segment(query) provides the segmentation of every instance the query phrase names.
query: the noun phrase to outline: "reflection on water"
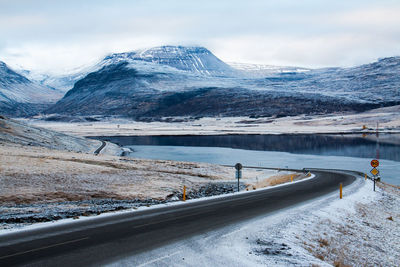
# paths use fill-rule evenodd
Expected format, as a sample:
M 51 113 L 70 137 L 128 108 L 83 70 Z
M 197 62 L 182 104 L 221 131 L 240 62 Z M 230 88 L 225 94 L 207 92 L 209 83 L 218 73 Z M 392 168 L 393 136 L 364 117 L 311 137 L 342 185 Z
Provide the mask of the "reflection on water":
M 322 134 L 306 135 L 229 135 L 207 136 L 132 136 L 110 137 L 99 137 L 99 139 L 110 141 L 123 146 L 135 145 L 178 146 L 223 147 L 251 150 L 272 151 L 288 152 L 292 153 L 301 154 L 356 157 L 375 159 L 376 151 L 376 141 L 374 136 L 368 136 L 364 137 L 360 136 L 338 135 L 320 135 Z M 379 144 L 379 158 L 396 161 L 400 161 L 400 142 L 395 142 L 400 139 L 400 135 L 381 135 L 380 139 L 386 141 Z
M 130 147 L 135 151 L 129 156 L 141 158 L 203 162 L 233 165 L 237 162 L 252 166 L 276 167 L 281 168 L 326 168 L 356 170 L 367 173 L 371 170 L 370 161 L 376 154 L 376 141 L 374 136 L 324 135 L 228 135 L 224 136 L 148 136 L 102 137 L 96 138 L 106 140 Z M 384 135 L 380 137 L 381 142 L 379 146 L 381 163 L 379 168 L 384 181 L 394 184 L 400 184 L 400 135 Z
M 301 154 L 297 154 L 282 152 L 261 151 L 237 149 L 214 147 L 167 146 L 155 146 L 137 145 L 135 146 L 128 146 L 135 151 L 128 156 L 139 158 L 169 160 L 196 162 L 205 162 L 209 163 L 233 165 L 239 161 L 246 166 L 257 166 L 283 168 L 294 168 L 296 169 L 309 168 L 342 169 L 349 170 L 354 170 L 367 173 L 371 170 L 370 159 L 355 157 L 332 156 Z M 381 173 L 383 181 L 394 184 L 400 184 L 399 174 L 400 172 L 400 162 L 388 160 L 380 160 L 380 164 L 379 169 Z

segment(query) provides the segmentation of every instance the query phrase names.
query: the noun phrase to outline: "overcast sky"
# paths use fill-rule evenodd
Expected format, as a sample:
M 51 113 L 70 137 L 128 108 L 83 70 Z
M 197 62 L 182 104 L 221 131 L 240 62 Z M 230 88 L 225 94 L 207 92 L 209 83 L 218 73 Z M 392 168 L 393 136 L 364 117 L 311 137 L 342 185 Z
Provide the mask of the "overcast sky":
M 70 0 L 66 1 L 46 0 L 0 0 L 0 59 L 12 66 L 21 66 L 27 69 L 57 72 L 93 63 L 99 60 L 106 54 L 162 45 L 194 45 L 206 47 L 224 61 L 228 61 L 277 65 L 293 65 L 309 67 L 342 66 L 352 66 L 370 62 L 382 57 L 400 55 L 400 0 L 247 0 L 242 1 L 228 0 L 203 0 L 199 1 L 181 0 L 92 0 Z

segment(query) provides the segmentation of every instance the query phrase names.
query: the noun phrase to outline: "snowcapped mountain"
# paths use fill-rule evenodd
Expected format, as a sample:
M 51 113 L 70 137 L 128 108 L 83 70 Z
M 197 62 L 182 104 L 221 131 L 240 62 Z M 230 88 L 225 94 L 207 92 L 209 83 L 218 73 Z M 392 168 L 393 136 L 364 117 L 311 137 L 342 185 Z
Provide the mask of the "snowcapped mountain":
M 239 73 L 230 66 L 219 59 L 204 47 L 194 47 L 172 46 L 161 46 L 161 47 L 139 50 L 131 52 L 114 54 L 108 56 L 103 60 L 110 62 L 114 62 L 130 60 L 142 61 L 154 63 L 161 65 L 165 65 L 180 70 L 203 75 L 229 77 L 237 75 Z
M 43 86 L 31 81 L 22 75 L 9 68 L 5 63 L 0 61 L 0 113 L 10 115 L 26 115 L 31 114 L 43 109 L 49 105 L 54 103 L 63 96 L 62 92 L 49 87 Z
M 399 89 L 400 79 L 396 73 L 400 73 L 399 58 L 387 59 L 353 68 L 310 69 L 293 67 L 276 67 L 264 65 L 232 64 L 237 69 L 231 73 L 232 67 L 226 68 L 226 63 L 220 64 L 221 71 L 217 71 L 220 60 L 213 59 L 214 64 L 205 64 L 206 60 L 189 54 L 204 53 L 206 58 L 211 57 L 205 48 L 161 47 L 147 50 L 109 55 L 97 65 L 98 70 L 91 73 L 75 83 L 74 87 L 56 104 L 46 112 L 85 115 L 123 115 L 137 118 L 150 117 L 191 115 L 196 116 L 231 116 L 248 115 L 252 116 L 293 115 L 301 113 L 328 113 L 338 111 L 359 111 L 400 102 Z M 380 90 L 379 97 L 373 96 Z M 182 51 L 188 52 L 183 56 Z
M 163 46 L 154 48 L 108 55 L 99 63 L 61 77 L 48 77 L 41 82 L 45 84 L 62 84 L 64 88 L 71 88 L 60 101 L 45 111 L 49 113 L 60 113 L 78 115 L 120 115 L 138 118 L 149 117 L 192 115 L 197 116 L 237 116 L 242 115 L 257 116 L 288 115 L 326 113 L 341 111 L 361 111 L 382 106 L 400 104 L 400 76 L 400 57 L 386 58 L 373 63 L 350 68 L 334 68 L 316 69 L 235 63 L 228 65 L 216 57 L 206 48 L 198 47 Z
M 64 93 L 71 89 L 75 83 L 77 81 L 83 78 L 90 72 L 96 71 L 96 69 L 92 67 L 90 68 L 84 67 L 86 68 L 72 70 L 67 72 L 63 74 L 50 74 L 20 69 L 22 70 L 16 70 L 17 72 L 31 80 L 43 86 L 54 88 L 63 92 Z
M 205 81 L 204 77 L 234 77 L 244 75 L 241 71 L 233 68 L 219 59 L 208 50 L 202 47 L 164 46 L 147 49 L 137 50 L 129 52 L 111 54 L 107 56 L 97 64 L 90 65 L 67 71 L 62 74 L 54 74 L 40 73 L 22 69 L 18 72 L 42 85 L 58 89 L 65 92 L 73 88 L 74 84 L 88 74 L 99 70 L 107 66 L 118 64 L 122 62 L 129 63 L 129 68 L 134 68 L 142 73 L 168 73 L 180 76 L 185 76 L 196 77 Z
M 307 77 L 297 83 L 299 91 L 319 91 L 325 94 L 333 97 L 338 96 L 342 97 L 351 101 L 357 101 L 365 103 L 371 103 L 378 104 L 387 105 L 400 102 L 400 57 L 388 57 L 371 63 L 349 68 L 340 68 L 318 69 L 310 71 Z
M 215 87 L 219 86 L 232 87 L 238 84 L 229 77 L 235 75 L 239 72 L 221 61 L 205 48 L 197 47 L 163 46 L 150 49 L 124 53 L 112 54 L 108 56 L 93 68 L 97 70 L 88 74 L 82 79 L 76 82 L 71 90 L 55 105 L 48 110 L 49 113 L 63 113 L 74 110 L 80 114 L 105 114 L 109 112 L 113 114 L 122 114 L 132 115 L 152 108 L 157 101 L 156 99 L 164 93 L 173 92 L 189 91 L 205 87 Z M 143 98 L 152 103 L 143 104 Z

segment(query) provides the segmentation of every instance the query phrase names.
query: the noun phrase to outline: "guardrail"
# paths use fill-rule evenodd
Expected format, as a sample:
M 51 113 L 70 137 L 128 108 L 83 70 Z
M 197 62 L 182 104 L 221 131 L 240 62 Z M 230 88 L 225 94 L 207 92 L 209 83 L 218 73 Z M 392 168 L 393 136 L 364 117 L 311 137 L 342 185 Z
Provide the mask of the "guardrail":
M 243 168 L 256 169 L 264 169 L 271 170 L 288 171 L 292 171 L 303 172 L 306 170 L 304 169 L 296 169 L 284 168 L 268 167 L 249 166 L 243 166 Z M 236 166 L 232 165 L 220 165 L 222 166 L 229 167 L 233 167 L 233 168 Z
M 306 173 L 313 170 L 320 171 L 327 171 L 346 172 L 352 172 L 357 174 L 364 177 L 365 173 L 359 171 L 351 170 L 336 169 L 318 168 L 305 168 L 301 169 L 285 168 L 270 167 L 250 166 L 243 166 L 243 168 L 256 169 L 279 170 L 277 171 L 293 171 Z M 220 166 L 231 167 L 236 167 L 233 165 L 222 165 Z M 368 179 L 374 180 L 373 179 L 373 178 L 367 175 Z

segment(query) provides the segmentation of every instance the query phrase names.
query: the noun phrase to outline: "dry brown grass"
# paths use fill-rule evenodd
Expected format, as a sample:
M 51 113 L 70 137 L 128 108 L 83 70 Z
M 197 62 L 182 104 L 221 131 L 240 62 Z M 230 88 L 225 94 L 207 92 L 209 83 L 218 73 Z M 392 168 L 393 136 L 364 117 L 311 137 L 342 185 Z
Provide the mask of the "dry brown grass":
M 268 185 L 271 186 L 277 185 L 289 182 L 291 181 L 291 175 L 279 175 L 272 177 L 269 179 L 268 180 Z M 296 179 L 299 175 L 295 175 Z
M 377 183 L 377 186 L 380 187 L 386 187 L 384 186 L 388 187 L 391 187 L 396 189 L 400 189 L 400 186 L 389 184 L 381 181 Z
M 51 150 L 46 148 L 16 145 L 0 144 L 0 204 L 16 204 L 61 201 L 75 201 L 98 198 L 130 199 L 135 198 L 147 198 L 162 199 L 174 192 L 181 190 L 183 184 L 194 189 L 208 183 L 218 180 L 230 180 L 235 169 L 211 164 L 131 159 L 105 155 L 96 156 L 90 154 Z
M 249 185 L 246 190 L 254 190 L 254 189 L 266 187 L 273 186 L 285 183 L 291 182 L 291 178 L 293 175 L 293 181 L 300 180 L 306 178 L 307 176 L 302 173 L 293 173 L 289 174 L 280 174 L 272 176 L 263 180 L 259 182 L 254 185 Z
M 344 261 L 336 261 L 332 264 L 336 267 L 353 267 L 351 265 L 347 265 L 342 262 Z
M 320 247 L 324 247 L 325 245 L 325 247 L 329 245 L 329 244 L 328 240 L 324 239 L 325 238 L 321 238 L 319 239 L 318 240 L 318 241 L 320 245 Z

